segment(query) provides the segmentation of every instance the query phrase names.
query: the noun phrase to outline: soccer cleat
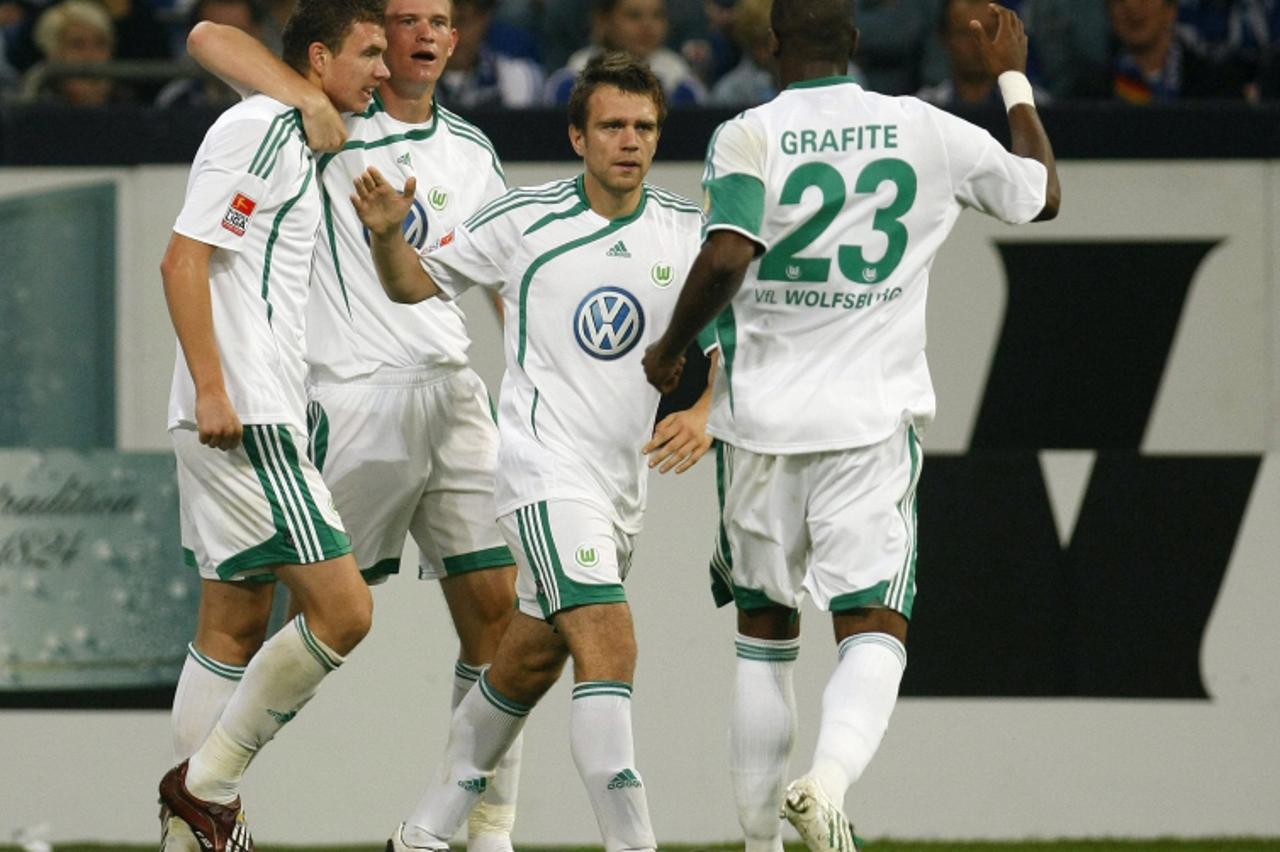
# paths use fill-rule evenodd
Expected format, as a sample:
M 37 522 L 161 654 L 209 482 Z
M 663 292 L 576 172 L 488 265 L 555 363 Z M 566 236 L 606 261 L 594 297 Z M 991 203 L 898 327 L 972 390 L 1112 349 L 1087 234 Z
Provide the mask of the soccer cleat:
M 806 776 L 793 781 L 788 787 L 785 795 L 782 814 L 797 831 L 811 852 L 858 852 L 859 846 L 855 842 L 852 827 L 840 807 L 831 801 L 815 779 Z
M 179 818 L 173 815 L 168 806 L 162 803 L 160 809 L 159 817 L 161 828 L 160 852 L 201 852 L 200 846 L 194 835 L 187 824 Z
M 202 852 L 254 852 L 255 846 L 247 826 L 239 798 L 227 805 L 208 802 L 197 798 L 188 791 L 185 784 L 188 762 L 184 761 L 164 775 L 160 783 L 159 790 L 161 804 L 167 806 L 172 815 L 187 825 Z
M 424 846 L 413 845 L 405 840 L 403 834 L 406 824 L 402 822 L 397 828 L 392 837 L 387 840 L 384 852 L 449 852 L 448 844 L 435 844 Z

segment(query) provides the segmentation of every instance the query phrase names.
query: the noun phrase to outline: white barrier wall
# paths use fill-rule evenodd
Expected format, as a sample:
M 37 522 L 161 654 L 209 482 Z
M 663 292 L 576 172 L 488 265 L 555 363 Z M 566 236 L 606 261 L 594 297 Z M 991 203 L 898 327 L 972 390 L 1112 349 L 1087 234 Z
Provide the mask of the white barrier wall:
M 1280 166 L 1257 162 L 1064 163 L 1064 213 L 1053 224 L 1013 230 L 969 213 L 962 220 L 934 266 L 930 313 L 930 352 L 941 412 L 925 443 L 931 453 L 966 451 L 1004 315 L 1006 285 L 994 240 L 1218 240 L 1196 272 L 1141 448 L 1144 453 L 1266 455 L 1200 653 L 1208 700 L 903 699 L 873 767 L 850 794 L 850 810 L 866 837 L 991 838 L 1077 836 L 1280 835 L 1280 627 L 1273 612 L 1280 597 L 1280 464 L 1280 336 Z M 254 765 L 244 792 L 257 839 L 273 844 L 379 843 L 408 811 L 443 747 L 455 644 L 437 589 L 401 577 L 376 591 L 377 623 L 369 639 Z M 738 834 L 727 776 L 726 713 L 733 671 L 733 616 L 710 608 L 705 565 L 715 520 L 713 466 L 705 463 L 680 479 L 654 477 L 649 514 L 629 586 L 642 650 L 634 699 L 637 749 L 658 836 L 664 843 L 730 840 Z M 164 712 L 0 711 L 0 839 L 21 826 L 48 822 L 53 840 L 150 842 L 156 836 L 154 783 L 171 761 L 167 717 Z M 0 169 L 0 198 L 53 187 L 108 181 L 118 187 L 117 432 L 120 450 L 165 450 L 164 419 L 174 348 L 156 269 L 184 190 L 186 168 L 157 166 L 126 170 Z M 596 827 L 567 750 L 568 690 L 561 683 L 534 713 L 527 729 L 517 842 L 531 844 L 596 843 Z M 810 612 L 795 686 L 803 708 L 793 768 L 803 770 L 813 744 L 818 698 L 834 657 L 828 626 Z M 501 370 L 497 324 L 485 304 L 468 296 L 475 365 L 495 390 Z M 1081 496 L 1071 465 L 1044 454 L 1046 484 L 1065 541 Z M 696 198 L 699 164 L 655 166 L 652 181 Z M 507 164 L 512 183 L 537 182 L 568 173 L 573 164 Z M 921 600 L 929 596 L 929 578 L 922 559 Z M 1082 281 L 1109 270 L 1081 269 Z

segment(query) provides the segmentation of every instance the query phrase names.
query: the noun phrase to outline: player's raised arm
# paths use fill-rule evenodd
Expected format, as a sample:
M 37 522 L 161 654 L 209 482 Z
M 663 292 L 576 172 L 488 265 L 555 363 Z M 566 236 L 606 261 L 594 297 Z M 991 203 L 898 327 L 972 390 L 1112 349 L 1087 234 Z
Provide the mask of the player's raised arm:
M 260 92 L 298 109 L 301 113 L 309 147 L 316 151 L 338 151 L 346 141 L 346 129 L 341 117 L 324 92 L 312 85 L 252 36 L 235 27 L 202 20 L 193 28 L 187 39 L 188 54 L 199 64 L 243 95 Z
M 1035 220 L 1044 221 L 1055 218 L 1059 210 L 1061 192 L 1055 159 L 1050 142 L 1041 122 L 1032 97 L 1032 88 L 1025 74 L 1027 61 L 1028 43 L 1022 22 L 1013 11 L 993 2 L 989 7 L 997 22 L 995 35 L 988 37 L 982 23 L 976 20 L 969 22 L 971 36 L 976 40 L 988 69 L 997 79 L 1008 113 L 1013 153 L 1039 161 L 1047 170 L 1046 204 Z
M 438 294 L 440 290 L 422 266 L 418 253 L 404 240 L 402 228 L 404 220 L 412 206 L 417 178 L 409 177 L 402 192 L 390 185 L 377 169 L 371 167 L 354 180 L 355 192 L 350 196 L 361 221 L 369 231 L 373 261 L 382 285 L 392 301 L 403 303 L 417 303 Z

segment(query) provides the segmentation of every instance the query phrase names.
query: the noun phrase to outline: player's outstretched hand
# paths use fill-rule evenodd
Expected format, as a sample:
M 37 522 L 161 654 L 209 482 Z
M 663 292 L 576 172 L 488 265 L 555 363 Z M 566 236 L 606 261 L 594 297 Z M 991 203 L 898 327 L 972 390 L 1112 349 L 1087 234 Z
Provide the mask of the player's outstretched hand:
M 389 184 L 376 168 L 370 166 L 365 172 L 354 179 L 355 192 L 350 196 L 361 222 L 374 234 L 383 237 L 400 233 L 404 221 L 412 206 L 416 189 L 416 178 L 410 177 L 406 182 L 403 192 L 397 190 Z
M 970 20 L 969 25 L 970 35 L 977 43 L 988 73 L 996 77 L 1007 71 L 1026 72 L 1028 41 L 1023 24 L 1014 11 L 992 2 L 989 6 L 990 21 Z M 989 36 L 987 24 L 993 21 L 995 25 L 994 35 Z
M 648 347 L 642 361 L 647 381 L 662 393 L 668 393 L 675 389 L 679 382 L 686 357 L 682 353 L 674 358 L 659 355 L 665 347 L 660 340 Z
M 335 152 L 341 149 L 347 138 L 346 127 L 339 113 L 326 96 L 322 92 L 320 97 L 314 98 L 300 111 L 307 142 L 309 147 L 315 152 Z
M 203 444 L 215 449 L 232 450 L 241 444 L 243 433 L 243 426 L 233 406 L 225 393 L 206 392 L 197 395 L 196 406 L 196 417 L 199 441 Z
M 712 438 L 707 432 L 708 411 L 699 405 L 688 409 L 670 414 L 657 425 L 652 438 L 643 448 L 643 453 L 649 456 L 648 463 L 650 468 L 658 467 L 659 474 L 665 474 L 674 469 L 677 474 L 681 474 L 697 463 L 712 445 Z

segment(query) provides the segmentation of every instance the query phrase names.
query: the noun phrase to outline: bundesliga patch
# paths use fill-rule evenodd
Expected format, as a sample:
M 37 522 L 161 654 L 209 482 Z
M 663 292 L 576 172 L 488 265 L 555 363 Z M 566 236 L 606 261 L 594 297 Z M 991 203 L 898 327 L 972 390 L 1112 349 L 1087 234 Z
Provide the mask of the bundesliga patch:
M 239 237 L 244 236 L 252 215 L 257 206 L 257 202 L 245 194 L 237 192 L 231 201 L 221 223 L 222 227 Z

